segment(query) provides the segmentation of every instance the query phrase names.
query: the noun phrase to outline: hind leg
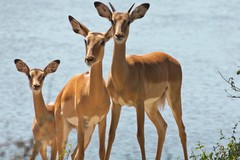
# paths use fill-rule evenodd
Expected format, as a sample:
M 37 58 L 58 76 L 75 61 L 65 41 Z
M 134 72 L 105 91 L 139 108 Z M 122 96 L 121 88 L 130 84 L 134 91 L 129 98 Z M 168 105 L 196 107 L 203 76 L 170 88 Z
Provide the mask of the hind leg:
M 181 139 L 182 146 L 184 154 L 184 156 L 185 160 L 189 159 L 188 158 L 187 149 L 187 136 L 185 131 L 185 127 L 182 118 L 182 113 L 181 96 L 181 85 L 173 84 L 171 84 L 168 89 L 167 92 L 167 97 L 168 103 L 171 108 L 172 112 L 178 127 L 180 139 Z
M 162 150 L 165 139 L 166 132 L 167 126 L 167 124 L 158 110 L 158 107 L 156 103 L 151 104 L 145 105 L 145 110 L 149 118 L 155 126 L 157 131 L 158 137 L 158 143 L 156 157 L 155 159 L 158 160 L 162 159 L 161 158 Z

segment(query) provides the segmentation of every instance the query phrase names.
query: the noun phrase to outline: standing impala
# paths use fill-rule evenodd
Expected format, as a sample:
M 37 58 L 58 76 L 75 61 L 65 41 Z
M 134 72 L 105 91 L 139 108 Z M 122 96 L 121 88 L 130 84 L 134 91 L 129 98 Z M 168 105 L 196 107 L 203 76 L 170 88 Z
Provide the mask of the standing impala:
M 87 147 L 90 141 L 93 132 L 96 125 L 98 125 L 99 129 L 99 139 L 100 143 L 99 154 L 101 160 L 103 160 L 105 155 L 105 143 L 106 121 L 106 116 L 109 110 L 110 104 L 110 97 L 107 90 L 104 80 L 102 76 L 102 62 L 104 54 L 104 48 L 105 44 L 111 37 L 112 32 L 110 28 L 107 33 L 92 32 L 88 30 L 85 26 L 69 15 L 69 20 L 72 26 L 74 32 L 81 35 L 85 37 L 84 41 L 85 41 L 86 52 L 85 59 L 86 64 L 91 67 L 89 72 L 77 75 L 71 78 L 65 86 L 61 91 L 56 99 L 55 106 L 55 113 L 57 133 L 58 133 L 57 138 L 58 154 L 63 153 L 68 137 L 69 133 L 72 127 L 77 127 L 78 135 L 78 149 L 76 157 L 74 156 L 76 149 L 71 157 L 83 160 L 84 158 L 84 151 Z M 63 156 L 58 158 L 63 159 Z
M 44 78 L 48 75 L 46 74 L 52 73 L 56 71 L 60 62 L 59 60 L 52 61 L 51 63 L 46 66 L 44 70 L 38 69 L 32 69 L 30 70 L 28 66 L 23 61 L 19 59 L 15 59 L 15 63 L 18 71 L 24 73 L 28 76 L 30 88 L 31 88 L 33 96 L 35 115 L 32 127 L 32 129 L 34 137 L 34 143 L 32 149 L 32 154 L 30 158 L 31 160 L 35 159 L 39 151 L 41 155 L 43 160 L 47 160 L 47 151 L 46 153 L 47 146 L 51 146 L 51 160 L 55 160 L 56 158 L 57 150 L 56 146 L 55 127 L 54 115 L 53 110 L 49 111 L 46 107 L 43 97 L 42 93 L 42 89 Z
M 114 44 L 112 64 L 110 73 L 107 84 L 108 90 L 112 99 L 113 106 L 112 107 L 112 116 L 107 150 L 106 155 L 106 159 L 109 159 L 110 154 L 115 135 L 116 130 L 119 120 L 121 110 L 121 106 L 125 105 L 129 106 L 133 106 L 136 108 L 137 118 L 137 137 L 140 147 L 143 160 L 146 160 L 144 142 L 144 110 L 156 128 L 158 135 L 158 144 L 156 156 L 157 160 L 161 159 L 161 154 L 167 127 L 167 123 L 165 122 L 158 109 L 160 105 L 164 106 L 165 98 L 168 101 L 177 124 L 184 154 L 185 159 L 188 159 L 185 128 L 182 120 L 181 97 L 182 69 L 178 61 L 172 57 L 162 52 L 154 52 L 138 56 L 139 55 L 131 55 L 126 57 L 126 42 L 128 37 L 130 24 L 135 20 L 144 17 L 150 5 L 147 3 L 142 4 L 137 7 L 131 12 L 133 5 L 131 7 L 127 12 L 116 12 L 113 6 L 110 4 L 112 11 L 104 4 L 100 2 L 95 2 L 94 4 L 100 16 L 107 18 L 112 24 L 113 30 Z

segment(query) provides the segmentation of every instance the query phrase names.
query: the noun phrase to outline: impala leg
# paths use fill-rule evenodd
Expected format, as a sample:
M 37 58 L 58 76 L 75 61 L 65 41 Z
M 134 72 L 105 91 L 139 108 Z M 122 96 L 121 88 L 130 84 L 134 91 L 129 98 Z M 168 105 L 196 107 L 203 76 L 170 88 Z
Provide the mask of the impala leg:
M 181 97 L 181 92 L 179 88 L 173 86 L 173 87 L 171 86 L 167 92 L 167 96 L 168 102 L 170 106 L 174 117 L 178 127 L 180 139 L 181 139 L 182 146 L 184 154 L 184 159 L 187 160 L 188 160 L 187 147 L 187 136 L 185 131 L 185 127 L 182 118 L 182 114 Z M 178 89 L 177 91 L 175 90 Z
M 51 160 L 56 160 L 57 150 L 56 139 L 55 137 L 51 145 Z
M 85 137 L 84 132 L 84 119 L 82 118 L 78 118 L 78 128 L 77 126 L 78 135 L 77 140 L 78 138 L 78 152 L 76 158 L 77 156 L 77 160 L 84 160 L 84 139 L 85 139 L 84 135 Z
M 39 141 L 35 141 L 34 139 L 34 143 L 32 149 L 32 153 L 29 159 L 31 160 L 35 160 L 37 155 L 39 151 L 39 146 L 40 148 L 41 142 Z
M 118 104 L 114 102 L 112 102 L 112 116 L 110 128 L 109 133 L 108 143 L 106 155 L 105 156 L 105 160 L 109 160 L 110 155 L 112 147 L 113 142 L 114 142 L 116 130 L 118 125 L 119 120 L 121 111 L 121 105 Z
M 154 104 L 152 105 L 154 106 L 151 106 L 151 109 L 147 109 L 145 110 L 149 118 L 155 126 L 157 131 L 158 137 L 158 143 L 156 157 L 155 159 L 158 160 L 162 159 L 161 158 L 162 150 L 165 139 L 166 131 L 167 127 L 167 123 L 166 123 L 161 115 L 158 110 L 158 106 Z M 150 107 L 146 107 L 149 108 L 150 108 Z
M 56 138 L 57 146 L 58 156 L 58 160 L 63 160 L 65 155 L 64 156 L 67 140 L 68 140 L 68 136 L 71 129 L 67 121 L 65 120 L 61 117 L 56 121 L 56 131 L 57 135 Z
M 41 144 L 40 148 L 39 149 L 40 155 L 41 153 L 42 160 L 47 160 L 47 149 L 45 144 Z
M 89 126 L 84 128 L 84 151 L 86 150 L 90 142 L 93 132 L 95 128 L 95 124 L 94 126 Z M 77 158 L 79 154 L 78 147 L 80 145 L 77 145 L 75 149 L 74 150 L 74 151 L 71 156 L 71 157 L 73 160 L 77 159 Z
M 138 142 L 140 146 L 142 158 L 142 160 L 146 160 L 145 149 L 145 145 L 144 142 L 145 144 L 144 140 L 145 142 L 144 135 L 144 117 L 145 119 L 144 115 L 145 117 L 144 110 L 144 103 L 139 104 L 141 105 L 136 106 L 137 118 L 137 136 Z
M 75 160 L 77 155 L 78 149 L 78 144 L 71 155 L 72 160 Z
M 84 128 L 84 152 L 86 150 L 89 144 L 93 133 L 95 128 L 95 125 L 91 126 L 89 126 Z
M 105 152 L 105 142 L 106 126 L 106 118 L 105 116 L 101 122 L 100 122 L 98 126 L 99 136 L 99 154 L 100 160 L 104 160 Z

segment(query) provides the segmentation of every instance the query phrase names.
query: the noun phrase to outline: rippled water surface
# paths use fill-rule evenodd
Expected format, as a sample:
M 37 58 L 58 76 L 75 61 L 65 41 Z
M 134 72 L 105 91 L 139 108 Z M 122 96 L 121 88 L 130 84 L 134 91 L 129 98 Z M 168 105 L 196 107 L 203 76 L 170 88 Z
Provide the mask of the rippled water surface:
M 186 0 L 178 1 L 170 0 L 166 1 L 158 0 L 150 1 L 151 6 L 144 18 L 137 20 L 131 25 L 129 37 L 127 43 L 127 54 L 140 54 L 155 51 L 163 51 L 178 59 L 181 63 L 183 70 L 183 83 L 182 92 L 183 116 L 188 136 L 188 146 L 189 154 L 199 140 L 209 148 L 218 141 L 219 130 L 223 129 L 226 134 L 230 134 L 232 126 L 240 119 L 240 111 L 239 101 L 227 97 L 224 91 L 228 86 L 219 75 L 217 71 L 220 70 L 225 77 L 235 76 L 235 72 L 239 64 L 240 52 L 240 4 L 238 0 L 227 1 L 223 0 L 215 0 L 203 1 L 199 0 L 191 1 Z M 89 70 L 83 60 L 85 52 L 83 38 L 72 31 L 67 16 L 71 15 L 87 26 L 92 31 L 106 31 L 110 26 L 110 22 L 98 16 L 92 0 L 61 0 L 57 1 L 43 0 L 32 1 L 28 0 L 0 0 L 0 61 L 0 118 L 0 144 L 5 144 L 10 141 L 20 140 L 29 140 L 32 136 L 31 127 L 34 114 L 33 108 L 32 95 L 28 85 L 27 77 L 17 71 L 13 62 L 15 58 L 23 59 L 32 68 L 38 67 L 42 68 L 54 59 L 60 59 L 61 63 L 57 72 L 47 77 L 44 84 L 43 91 L 46 102 L 54 101 L 55 97 L 66 82 L 74 75 Z M 137 160 L 141 159 L 140 151 L 136 136 L 136 114 L 134 108 L 123 107 L 115 141 L 112 150 L 111 159 L 120 159 Z M 161 112 L 168 125 L 167 133 L 163 151 L 163 159 L 182 159 L 183 155 L 176 125 L 169 107 L 165 105 L 165 109 Z M 145 142 L 147 159 L 154 159 L 157 145 L 157 134 L 154 126 L 146 116 L 145 121 Z M 104 78 L 107 79 L 111 64 L 113 44 L 112 39 L 106 46 L 103 66 Z M 98 159 L 98 142 L 97 131 L 96 129 L 86 154 L 86 159 Z M 141 0 L 131 1 L 111 1 L 118 11 L 127 11 L 134 1 L 138 5 L 146 1 Z M 69 143 L 76 145 L 76 130 L 70 134 Z M 109 127 L 110 115 L 109 111 L 108 122 Z M 7 159 L 12 159 L 10 154 Z

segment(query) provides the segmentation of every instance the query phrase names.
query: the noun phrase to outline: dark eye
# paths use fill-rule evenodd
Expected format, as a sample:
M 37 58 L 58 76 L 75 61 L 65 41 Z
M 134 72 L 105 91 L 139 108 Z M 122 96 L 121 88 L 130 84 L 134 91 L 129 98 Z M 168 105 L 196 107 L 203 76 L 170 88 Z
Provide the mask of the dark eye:
M 84 42 L 87 46 L 87 41 L 88 40 L 84 39 Z
M 110 21 L 113 26 L 115 23 L 112 19 L 111 19 Z
M 105 46 L 103 45 L 105 45 L 105 41 L 103 39 L 100 44 L 101 45 Z
M 43 75 L 40 75 L 38 79 L 39 80 L 43 79 Z

